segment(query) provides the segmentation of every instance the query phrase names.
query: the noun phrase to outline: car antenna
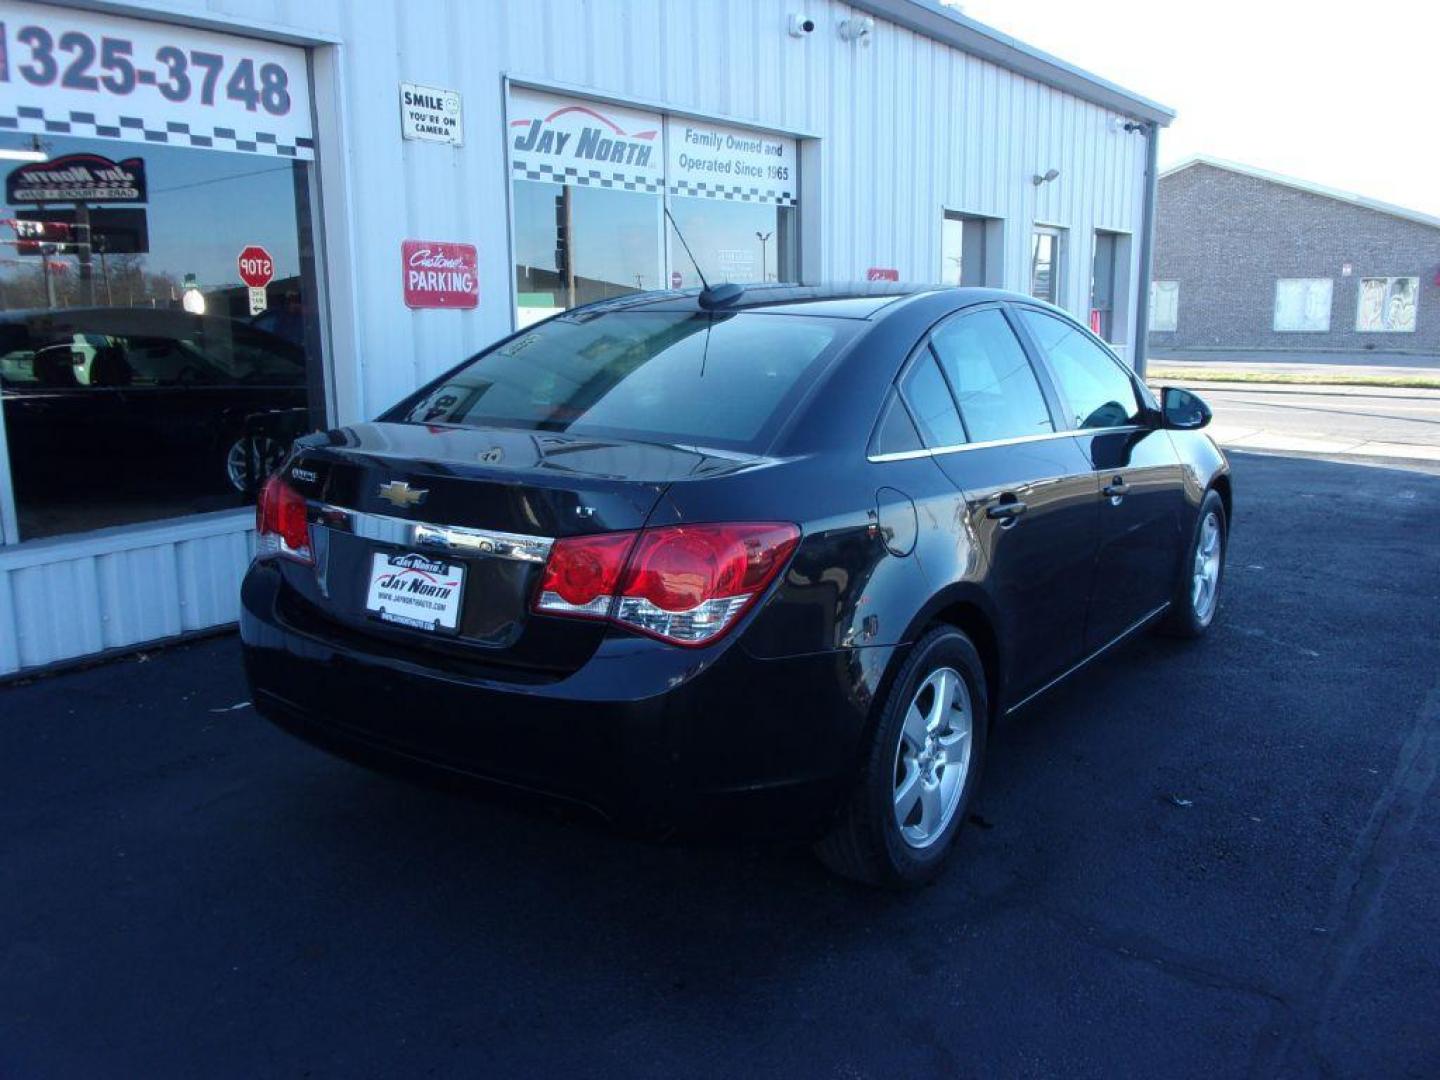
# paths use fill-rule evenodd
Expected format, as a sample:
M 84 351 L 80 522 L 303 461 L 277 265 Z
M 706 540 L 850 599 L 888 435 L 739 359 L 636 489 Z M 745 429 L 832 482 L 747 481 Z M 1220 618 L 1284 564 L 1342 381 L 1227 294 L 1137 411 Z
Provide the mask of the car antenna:
M 702 283 L 703 288 L 697 299 L 700 307 L 708 311 L 734 303 L 743 295 L 744 289 L 739 284 L 725 283 L 715 287 L 710 286 L 667 205 L 664 210 L 666 216 L 677 235 Z

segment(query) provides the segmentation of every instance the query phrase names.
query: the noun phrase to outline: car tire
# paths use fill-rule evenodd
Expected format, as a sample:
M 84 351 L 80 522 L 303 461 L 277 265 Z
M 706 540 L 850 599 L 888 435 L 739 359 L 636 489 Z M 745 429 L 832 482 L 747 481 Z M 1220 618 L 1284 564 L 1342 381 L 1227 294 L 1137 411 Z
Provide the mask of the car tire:
M 224 456 L 222 465 L 226 484 L 229 489 L 244 495 L 258 489 L 268 475 L 282 463 L 288 448 L 276 440 L 264 435 L 256 436 L 257 452 L 261 475 L 254 477 L 248 477 L 248 437 L 242 432 L 223 438 Z
M 1181 566 L 1170 608 L 1159 629 L 1168 636 L 1190 639 L 1202 637 L 1212 624 L 1218 607 L 1220 589 L 1223 582 L 1225 558 L 1228 547 L 1228 525 L 1223 501 L 1217 492 L 1212 489 L 1207 491 L 1196 518 L 1196 523 Z M 1203 572 L 1210 575 L 1208 591 L 1197 584 Z
M 952 627 L 930 630 L 912 647 L 880 709 L 857 781 L 832 830 L 816 844 L 816 854 L 834 873 L 880 887 L 905 888 L 924 884 L 938 872 L 963 822 L 983 767 L 988 733 L 988 697 L 983 665 L 970 639 Z M 952 708 L 944 709 L 944 695 L 953 677 Z M 920 720 L 926 721 L 920 738 Z

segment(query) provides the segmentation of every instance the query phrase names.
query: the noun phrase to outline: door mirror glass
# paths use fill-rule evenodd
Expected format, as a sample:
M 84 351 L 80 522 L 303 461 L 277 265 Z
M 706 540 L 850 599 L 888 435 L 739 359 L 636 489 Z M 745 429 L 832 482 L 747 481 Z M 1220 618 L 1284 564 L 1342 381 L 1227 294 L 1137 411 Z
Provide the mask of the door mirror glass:
M 1199 397 L 1188 390 L 1172 387 L 1167 387 L 1162 389 L 1162 405 L 1163 423 L 1166 428 L 1181 430 L 1197 430 L 1206 426 L 1212 418 L 1212 412 L 1206 403 Z

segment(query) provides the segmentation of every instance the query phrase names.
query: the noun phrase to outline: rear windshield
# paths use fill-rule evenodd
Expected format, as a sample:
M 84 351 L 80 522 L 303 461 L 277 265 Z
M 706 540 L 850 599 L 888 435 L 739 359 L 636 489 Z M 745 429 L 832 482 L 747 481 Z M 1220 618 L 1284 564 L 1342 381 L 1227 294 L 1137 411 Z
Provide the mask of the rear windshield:
M 751 451 L 764 451 L 803 395 L 854 330 L 842 320 L 759 313 L 708 314 L 610 311 L 561 315 L 477 356 L 415 399 L 402 403 L 390 418 L 419 423 L 510 427 Z

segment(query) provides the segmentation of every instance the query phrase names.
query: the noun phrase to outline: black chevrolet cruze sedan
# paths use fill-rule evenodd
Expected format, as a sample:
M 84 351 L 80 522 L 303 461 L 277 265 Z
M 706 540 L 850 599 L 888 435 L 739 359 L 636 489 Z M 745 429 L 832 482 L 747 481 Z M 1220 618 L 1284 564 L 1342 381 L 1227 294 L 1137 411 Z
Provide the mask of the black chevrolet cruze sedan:
M 1023 296 L 981 289 L 763 287 L 725 292 L 639 294 L 570 311 L 516 333 L 425 386 L 377 419 L 302 439 L 260 497 L 257 556 L 244 581 L 241 632 L 255 706 L 282 727 L 333 751 L 371 764 L 416 763 L 563 797 L 665 830 L 734 825 L 813 840 L 832 869 L 876 884 L 913 885 L 933 874 L 952 844 L 980 776 L 991 726 L 1126 637 L 1152 625 L 1189 638 L 1204 634 L 1216 611 L 1232 503 L 1229 465 L 1203 428 L 1211 415 L 1199 398 L 1175 388 L 1156 398 L 1104 345 L 1065 313 Z

